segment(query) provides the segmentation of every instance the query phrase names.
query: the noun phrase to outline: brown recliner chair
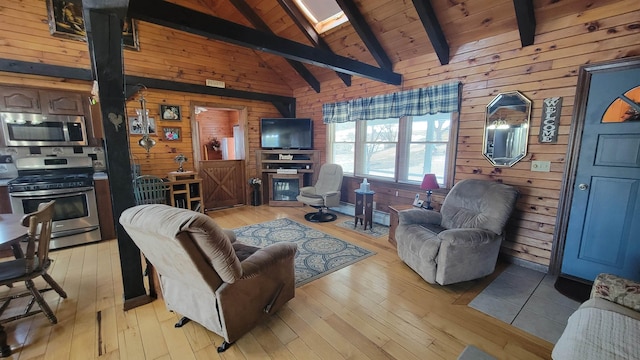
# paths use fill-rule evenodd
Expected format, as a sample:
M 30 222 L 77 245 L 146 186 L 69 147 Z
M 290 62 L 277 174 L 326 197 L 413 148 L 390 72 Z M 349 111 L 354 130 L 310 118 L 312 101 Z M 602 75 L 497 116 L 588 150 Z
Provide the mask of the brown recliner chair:
M 504 228 L 515 206 L 518 193 L 514 187 L 496 182 L 474 179 L 467 179 L 459 182 L 448 193 L 439 212 L 422 209 L 411 209 L 398 212 L 399 222 L 395 235 L 399 257 L 425 280 L 430 283 L 445 285 L 479 278 L 493 273 L 504 234 Z
M 258 323 L 276 311 L 295 295 L 294 259 L 297 245 L 290 243 L 277 243 L 260 249 L 237 242 L 232 230 L 223 230 L 209 217 L 198 212 L 157 204 L 136 206 L 123 211 L 119 221 L 160 276 L 162 294 L 168 309 L 184 316 L 176 326 L 180 326 L 190 318 L 226 340 L 218 348 L 218 352 L 224 351 L 235 341 L 248 332 Z

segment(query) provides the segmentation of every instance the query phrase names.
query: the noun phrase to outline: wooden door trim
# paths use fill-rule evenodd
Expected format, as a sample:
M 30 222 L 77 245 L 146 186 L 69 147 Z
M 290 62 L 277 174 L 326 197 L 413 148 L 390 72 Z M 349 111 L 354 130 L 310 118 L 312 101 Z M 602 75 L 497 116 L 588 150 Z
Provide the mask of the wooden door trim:
M 592 75 L 596 73 L 614 70 L 624 70 L 630 68 L 640 67 L 640 56 L 631 58 L 619 59 L 597 64 L 581 66 L 579 71 L 574 108 L 569 134 L 568 147 L 564 172 L 560 193 L 556 223 L 554 234 L 554 241 L 551 252 L 549 273 L 553 275 L 560 274 L 565 247 L 571 202 L 574 192 L 574 186 L 577 173 L 578 160 L 584 127 L 586 107 Z

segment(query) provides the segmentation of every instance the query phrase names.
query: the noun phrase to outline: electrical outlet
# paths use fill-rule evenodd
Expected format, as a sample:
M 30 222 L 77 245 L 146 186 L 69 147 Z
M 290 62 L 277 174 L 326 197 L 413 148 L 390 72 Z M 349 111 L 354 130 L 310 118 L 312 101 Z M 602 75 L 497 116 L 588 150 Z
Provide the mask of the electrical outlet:
M 531 171 L 542 172 L 550 172 L 550 161 L 532 161 L 531 164 Z
M 397 189 L 395 192 L 395 196 L 398 197 L 399 196 L 399 192 Z

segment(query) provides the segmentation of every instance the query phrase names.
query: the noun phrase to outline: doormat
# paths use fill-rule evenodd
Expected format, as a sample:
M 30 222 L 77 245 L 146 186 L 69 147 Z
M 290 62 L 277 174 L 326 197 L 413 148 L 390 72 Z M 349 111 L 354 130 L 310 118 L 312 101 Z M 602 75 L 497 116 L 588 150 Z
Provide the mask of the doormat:
M 295 260 L 295 276 L 296 288 L 330 273 L 348 266 L 375 254 L 375 252 L 357 246 L 289 219 L 285 218 L 242 227 L 233 230 L 238 240 L 248 245 L 263 247 L 273 243 L 285 241 L 298 244 Z
M 389 236 L 388 235 L 389 230 L 388 226 L 378 224 L 374 224 L 371 229 L 364 230 L 363 225 L 359 224 L 354 228 L 354 220 L 350 219 L 336 224 L 340 227 L 354 231 L 358 233 L 373 237 Z
M 563 295 L 568 297 L 578 302 L 582 303 L 588 300 L 590 296 L 592 285 L 573 280 L 562 276 L 558 276 L 554 284 L 554 288 Z
M 496 358 L 488 354 L 476 347 L 472 345 L 468 345 L 459 356 L 457 359 L 460 360 L 495 360 Z

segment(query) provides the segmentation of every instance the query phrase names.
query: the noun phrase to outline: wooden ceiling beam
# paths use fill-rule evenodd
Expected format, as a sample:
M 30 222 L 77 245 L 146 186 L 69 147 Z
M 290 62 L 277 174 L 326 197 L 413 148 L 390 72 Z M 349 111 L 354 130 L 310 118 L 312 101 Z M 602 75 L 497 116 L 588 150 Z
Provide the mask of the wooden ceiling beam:
M 444 34 L 435 13 L 430 0 L 413 0 L 413 4 L 416 9 L 433 47 L 438 57 L 441 64 L 444 65 L 449 63 L 450 50 Z
M 257 29 L 272 34 L 274 33 L 269 27 L 259 16 L 246 2 L 245 0 L 229 0 L 236 9 L 241 12 L 246 19 Z M 318 93 L 320 92 L 320 83 L 306 67 L 302 63 L 289 59 L 285 59 L 303 79 Z
M 387 69 L 378 68 L 368 64 L 312 47 L 212 16 L 195 11 L 166 1 L 140 0 L 131 0 L 129 6 L 129 17 L 170 28 L 245 47 L 274 54 L 279 56 L 313 65 L 394 85 L 401 85 L 402 76 Z
M 317 48 L 323 49 L 327 51 L 333 52 L 327 43 L 320 36 L 312 25 L 302 13 L 292 0 L 279 0 L 277 1 L 311 43 Z M 339 72 L 335 72 L 347 86 L 351 86 L 351 76 L 347 74 Z
M 534 43 L 536 23 L 533 0 L 513 0 L 521 41 L 522 47 L 528 46 Z
M 290 117 L 295 116 L 295 109 L 296 99 L 292 97 L 222 88 L 217 88 L 194 84 L 149 78 L 129 75 L 125 75 L 125 84 L 124 95 L 125 99 L 129 99 L 132 95 L 140 89 L 139 84 L 143 84 L 148 88 L 202 94 L 259 101 L 270 102 L 277 108 L 278 108 L 283 116 Z M 14 60 L 0 58 L 0 71 L 6 72 L 45 76 L 67 79 L 90 81 L 94 80 L 93 70 L 70 67 Z M 282 109 L 286 109 L 285 113 Z
M 380 43 L 375 36 L 373 32 L 353 0 L 336 0 L 337 3 L 348 18 L 350 23 L 358 34 L 373 57 L 382 69 L 392 69 L 392 63 Z

